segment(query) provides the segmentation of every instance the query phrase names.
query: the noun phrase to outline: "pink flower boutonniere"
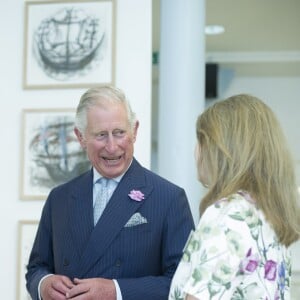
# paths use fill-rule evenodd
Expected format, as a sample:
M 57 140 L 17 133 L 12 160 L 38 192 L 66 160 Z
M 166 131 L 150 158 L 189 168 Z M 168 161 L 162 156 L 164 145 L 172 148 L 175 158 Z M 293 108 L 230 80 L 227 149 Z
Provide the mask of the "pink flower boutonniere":
M 143 200 L 144 199 L 144 195 L 141 191 L 137 190 L 131 190 L 129 194 L 128 195 L 132 200 L 139 201 L 139 202 Z

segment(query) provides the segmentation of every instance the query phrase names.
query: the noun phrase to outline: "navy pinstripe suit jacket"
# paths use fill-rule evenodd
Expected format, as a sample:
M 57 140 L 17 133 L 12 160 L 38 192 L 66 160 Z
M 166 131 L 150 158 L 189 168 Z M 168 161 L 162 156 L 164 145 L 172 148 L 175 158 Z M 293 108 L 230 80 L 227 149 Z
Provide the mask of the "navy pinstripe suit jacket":
M 92 193 L 92 170 L 52 190 L 44 206 L 37 234 L 30 257 L 26 275 L 27 288 L 33 299 L 37 299 L 37 292 L 38 284 L 42 277 L 50 273 L 65 275 L 71 278 L 85 278 L 100 277 L 117 279 L 124 300 L 167 299 L 171 280 L 181 256 L 184 245 L 190 232 L 194 227 L 193 221 L 186 195 L 183 189 L 173 184 L 144 168 L 134 159 L 130 167 L 118 185 L 96 226 L 93 225 Z M 135 212 L 140 213 L 147 222 L 136 226 L 124 226 Z M 146 198 L 140 202 L 132 200 L 128 195 L 132 189 L 141 191 Z

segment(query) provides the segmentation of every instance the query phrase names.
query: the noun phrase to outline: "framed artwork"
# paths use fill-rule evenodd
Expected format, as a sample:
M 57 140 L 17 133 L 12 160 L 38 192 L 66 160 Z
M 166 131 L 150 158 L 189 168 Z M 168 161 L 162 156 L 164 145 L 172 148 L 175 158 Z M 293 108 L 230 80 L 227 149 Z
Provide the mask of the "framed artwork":
M 26 89 L 47 88 L 89 87 L 104 84 L 114 83 L 115 37 L 115 7 L 114 0 L 75 0 L 71 1 L 65 0 L 61 1 L 57 0 L 46 1 L 25 1 L 24 66 L 23 87 Z
M 28 220 L 23 220 L 18 222 L 18 254 L 17 285 L 17 300 L 30 300 L 31 298 L 29 294 L 26 289 L 25 275 L 26 273 L 26 267 L 34 240 L 36 233 L 38 225 L 38 221 Z
M 22 138 L 21 161 L 22 168 L 21 177 L 21 193 L 20 198 L 26 200 L 41 200 L 45 199 L 52 188 L 71 179 L 88 170 L 91 166 L 89 161 L 85 152 L 81 147 L 74 132 L 74 127 L 75 109 L 26 109 L 22 111 Z

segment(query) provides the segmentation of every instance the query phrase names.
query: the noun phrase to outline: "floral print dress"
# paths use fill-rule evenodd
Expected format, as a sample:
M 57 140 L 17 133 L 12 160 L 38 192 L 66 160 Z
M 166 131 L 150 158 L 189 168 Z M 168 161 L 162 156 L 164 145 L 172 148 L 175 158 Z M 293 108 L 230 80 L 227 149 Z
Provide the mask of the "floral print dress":
M 255 203 L 247 193 L 241 191 L 217 202 L 206 209 L 195 231 L 191 233 L 184 249 L 183 255 L 173 278 L 169 295 L 169 300 L 182 300 L 189 294 L 201 300 L 216 299 L 228 300 L 261 299 L 265 300 L 290 299 L 291 261 L 290 251 L 283 245 L 278 242 L 275 232 L 266 220 L 263 212 L 256 208 Z

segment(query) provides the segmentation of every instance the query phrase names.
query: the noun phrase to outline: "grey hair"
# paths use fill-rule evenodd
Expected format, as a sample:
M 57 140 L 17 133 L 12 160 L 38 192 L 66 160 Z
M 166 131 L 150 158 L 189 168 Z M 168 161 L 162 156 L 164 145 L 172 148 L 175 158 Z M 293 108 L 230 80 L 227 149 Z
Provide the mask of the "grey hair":
M 127 112 L 128 120 L 131 130 L 133 131 L 135 124 L 137 120 L 136 118 L 136 114 L 132 111 L 131 106 L 123 91 L 111 85 L 103 85 L 105 86 L 94 87 L 87 90 L 81 97 L 79 103 L 77 107 L 75 119 L 75 126 L 83 135 L 85 131 L 87 124 L 87 111 L 92 107 L 100 103 L 106 102 L 117 103 L 121 103 L 124 105 Z

